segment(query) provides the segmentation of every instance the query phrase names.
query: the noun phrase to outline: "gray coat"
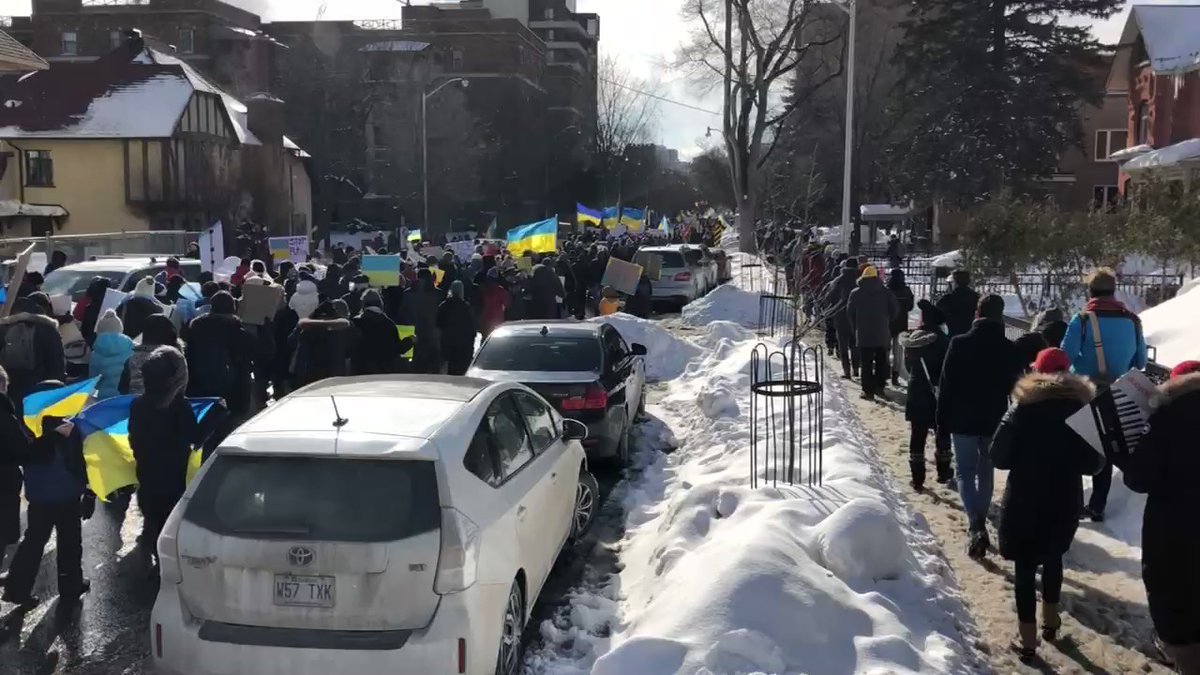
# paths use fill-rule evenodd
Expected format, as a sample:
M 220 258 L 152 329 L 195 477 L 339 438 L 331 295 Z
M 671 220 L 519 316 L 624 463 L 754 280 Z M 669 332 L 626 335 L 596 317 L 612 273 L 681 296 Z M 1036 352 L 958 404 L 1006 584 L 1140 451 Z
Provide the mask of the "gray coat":
M 852 330 L 852 326 L 848 318 L 847 313 L 849 296 L 854 291 L 858 273 L 856 269 L 843 267 L 837 277 L 831 282 L 827 288 L 825 299 L 827 311 L 832 313 L 836 328 L 839 332 Z
M 891 343 L 891 322 L 900 312 L 899 304 L 894 294 L 885 287 L 878 277 L 865 277 L 858 280 L 858 288 L 850 293 L 847 308 L 847 317 L 854 332 L 858 348 L 887 348 Z

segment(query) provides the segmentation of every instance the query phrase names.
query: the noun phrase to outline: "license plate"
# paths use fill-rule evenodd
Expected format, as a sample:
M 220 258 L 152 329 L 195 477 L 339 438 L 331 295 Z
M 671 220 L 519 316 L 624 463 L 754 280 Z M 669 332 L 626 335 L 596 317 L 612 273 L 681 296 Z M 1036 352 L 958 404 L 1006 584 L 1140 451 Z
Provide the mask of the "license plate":
M 274 603 L 279 606 L 288 606 L 330 608 L 335 607 L 335 578 L 331 576 L 275 575 L 274 582 Z

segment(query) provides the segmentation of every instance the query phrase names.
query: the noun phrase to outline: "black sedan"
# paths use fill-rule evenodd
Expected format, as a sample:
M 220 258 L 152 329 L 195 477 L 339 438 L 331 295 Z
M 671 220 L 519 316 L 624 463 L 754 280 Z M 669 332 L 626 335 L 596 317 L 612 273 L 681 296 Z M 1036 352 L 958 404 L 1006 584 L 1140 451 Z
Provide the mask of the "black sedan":
M 611 460 L 626 466 L 629 456 L 629 431 L 645 405 L 645 347 L 639 344 L 629 344 L 614 327 L 606 323 L 563 321 L 524 321 L 505 324 L 494 331 L 482 345 L 467 375 L 479 378 L 520 382 L 538 392 L 565 417 L 587 424 L 590 433 L 583 444 L 590 458 Z

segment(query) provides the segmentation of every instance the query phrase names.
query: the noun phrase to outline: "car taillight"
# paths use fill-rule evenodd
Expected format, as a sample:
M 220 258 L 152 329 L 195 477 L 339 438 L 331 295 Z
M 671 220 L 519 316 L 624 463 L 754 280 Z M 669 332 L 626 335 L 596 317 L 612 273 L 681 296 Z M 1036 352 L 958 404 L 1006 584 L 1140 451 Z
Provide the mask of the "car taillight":
M 180 500 L 165 522 L 156 546 L 158 553 L 161 584 L 177 584 L 182 583 L 182 571 L 179 556 L 178 536 L 183 514 L 187 504 L 187 500 Z
M 477 525 L 456 509 L 447 507 L 442 509 L 441 546 L 434 591 L 439 594 L 450 594 L 464 591 L 475 584 L 480 544 L 480 531 Z
M 594 384 L 589 385 L 583 396 L 575 396 L 563 400 L 561 406 L 563 411 L 598 410 L 602 410 L 607 408 L 607 392 L 603 387 Z
M 674 280 L 682 282 L 690 281 L 692 278 L 691 272 L 681 272 L 674 275 Z

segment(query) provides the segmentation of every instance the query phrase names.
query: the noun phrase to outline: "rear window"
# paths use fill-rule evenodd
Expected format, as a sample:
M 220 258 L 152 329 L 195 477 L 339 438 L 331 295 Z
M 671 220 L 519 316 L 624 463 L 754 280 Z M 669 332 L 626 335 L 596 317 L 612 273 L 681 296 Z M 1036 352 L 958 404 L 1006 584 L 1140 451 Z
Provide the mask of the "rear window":
M 86 295 L 86 291 L 92 280 L 97 277 L 102 277 L 110 281 L 112 286 L 117 287 L 127 275 L 126 271 L 108 270 L 86 270 L 67 268 L 61 268 L 50 273 L 45 278 L 42 290 L 49 295 L 56 295 L 65 294 L 70 295 L 73 301 L 79 301 Z
M 694 249 L 689 249 L 684 253 L 690 265 L 698 266 L 703 264 L 703 254 L 701 251 Z
M 647 255 L 658 257 L 662 262 L 662 268 L 681 268 L 685 267 L 683 256 L 679 252 L 673 251 L 667 251 L 663 252 L 657 251 L 644 252 Z
M 438 529 L 441 518 L 433 463 L 425 461 L 365 460 L 351 459 L 218 455 L 186 509 L 185 519 L 216 534 L 242 538 L 366 543 L 396 541 Z
M 561 337 L 534 335 L 493 336 L 483 346 L 474 363 L 474 367 L 485 370 L 560 372 L 600 371 L 601 366 L 601 350 L 599 341 L 593 336 Z

